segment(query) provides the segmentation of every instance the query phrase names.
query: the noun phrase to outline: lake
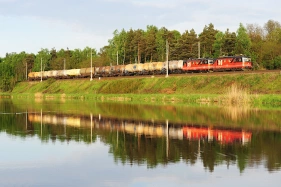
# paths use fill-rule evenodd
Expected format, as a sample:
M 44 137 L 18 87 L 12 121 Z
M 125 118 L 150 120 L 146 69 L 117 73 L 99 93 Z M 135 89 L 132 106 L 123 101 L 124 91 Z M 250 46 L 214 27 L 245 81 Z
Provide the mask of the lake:
M 281 186 L 281 108 L 275 107 L 269 107 L 259 108 L 243 106 L 225 106 L 174 104 L 164 103 L 160 104 L 108 102 L 53 100 L 30 100 L 4 99 L 0 100 L 0 145 L 1 149 L 0 164 L 0 186 L 144 186 L 178 186 L 182 185 L 197 186 Z

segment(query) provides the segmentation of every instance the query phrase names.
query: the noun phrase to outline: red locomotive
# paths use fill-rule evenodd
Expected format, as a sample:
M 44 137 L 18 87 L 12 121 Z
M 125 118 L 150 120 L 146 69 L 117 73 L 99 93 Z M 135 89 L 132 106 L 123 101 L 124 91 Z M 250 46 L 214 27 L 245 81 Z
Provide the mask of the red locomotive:
M 213 67 L 212 71 L 220 71 L 237 70 L 251 70 L 252 68 L 252 64 L 251 59 L 245 56 L 232 56 L 228 57 L 221 57 L 214 60 Z
M 183 62 L 183 65 L 182 70 L 186 72 L 204 72 L 221 71 L 225 71 L 246 70 L 250 70 L 252 69 L 252 65 L 251 58 L 242 55 L 240 56 L 234 56 L 220 57 L 216 59 L 201 58 L 199 59 L 189 59 Z
M 213 59 L 199 58 L 201 59 L 188 59 L 188 60 L 183 62 L 183 65 L 182 70 L 186 72 L 207 72 L 212 71 L 213 67 Z

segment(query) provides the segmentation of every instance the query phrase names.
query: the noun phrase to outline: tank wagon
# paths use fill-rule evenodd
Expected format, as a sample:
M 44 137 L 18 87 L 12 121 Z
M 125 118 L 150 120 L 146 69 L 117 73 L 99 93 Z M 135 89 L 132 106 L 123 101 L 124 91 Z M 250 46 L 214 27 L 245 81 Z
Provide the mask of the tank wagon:
M 62 70 L 57 70 L 38 72 L 30 72 L 28 75 L 29 80 L 36 80 L 52 78 L 58 79 L 75 78 L 84 78 L 92 76 L 95 77 L 125 76 L 140 75 L 149 75 L 166 74 L 167 69 L 168 67 L 169 73 L 182 73 L 205 72 L 225 71 L 248 70 L 252 70 L 252 65 L 251 58 L 241 55 L 239 56 L 228 56 L 220 57 L 215 59 L 205 58 L 200 58 L 184 60 L 175 60 L 167 62 L 152 62 L 146 63 L 121 65 L 111 66 L 106 66 L 87 68 L 76 69 Z

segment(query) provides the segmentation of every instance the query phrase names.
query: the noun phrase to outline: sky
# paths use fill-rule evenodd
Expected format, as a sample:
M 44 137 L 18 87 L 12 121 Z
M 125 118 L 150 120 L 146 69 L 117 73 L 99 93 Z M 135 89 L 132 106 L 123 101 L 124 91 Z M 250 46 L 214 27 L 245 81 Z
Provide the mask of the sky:
M 5 54 L 14 52 L 19 53 L 23 51 L 36 54 L 43 48 L 60 50 L 69 48 L 70 50 L 79 49 L 83 49 L 87 46 L 98 50 L 108 44 L 108 40 L 112 38 L 114 30 L 120 31 L 124 29 L 127 31 L 131 29 L 135 30 L 140 29 L 146 30 L 147 25 L 153 25 L 159 28 L 164 27 L 170 30 L 176 30 L 182 33 L 188 30 L 194 29 L 199 35 L 205 26 L 212 23 L 216 29 L 224 32 L 228 29 L 232 32 L 236 32 L 241 22 L 245 26 L 248 24 L 256 24 L 263 26 L 269 20 L 281 22 L 281 0 L 215 0 L 0 0 L 0 57 L 5 57 Z

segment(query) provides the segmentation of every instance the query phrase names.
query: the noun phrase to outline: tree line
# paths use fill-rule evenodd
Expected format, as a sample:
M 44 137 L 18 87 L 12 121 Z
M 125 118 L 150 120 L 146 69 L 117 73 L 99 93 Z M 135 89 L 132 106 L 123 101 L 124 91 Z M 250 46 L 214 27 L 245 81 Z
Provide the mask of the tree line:
M 91 56 L 93 61 L 94 66 L 152 62 L 166 60 L 167 42 L 168 44 L 168 56 L 169 60 L 175 60 L 202 57 L 217 58 L 215 57 L 240 54 L 244 54 L 251 57 L 256 69 L 281 69 L 281 26 L 278 21 L 270 20 L 262 26 L 255 24 L 247 24 L 245 27 L 241 22 L 236 32 L 230 32 L 229 29 L 223 32 L 216 29 L 212 23 L 206 25 L 201 33 L 197 34 L 194 29 L 186 30 L 183 34 L 175 30 L 169 30 L 164 27 L 158 28 L 152 25 L 148 25 L 146 30 L 139 29 L 135 30 L 131 29 L 127 31 L 123 29 L 121 31 L 115 30 L 112 38 L 108 40 L 108 45 L 101 48 L 99 52 L 95 49 L 88 47 L 82 49 L 63 49 L 57 50 L 54 48 L 50 49 L 42 49 L 36 54 L 23 52 L 19 53 L 6 53 L 5 57 L 0 59 L 0 76 L 1 80 L 0 85 L 0 91 L 7 91 L 12 89 L 16 82 L 25 80 L 28 72 L 41 70 L 41 60 L 43 71 L 52 70 L 67 69 L 89 67 Z

